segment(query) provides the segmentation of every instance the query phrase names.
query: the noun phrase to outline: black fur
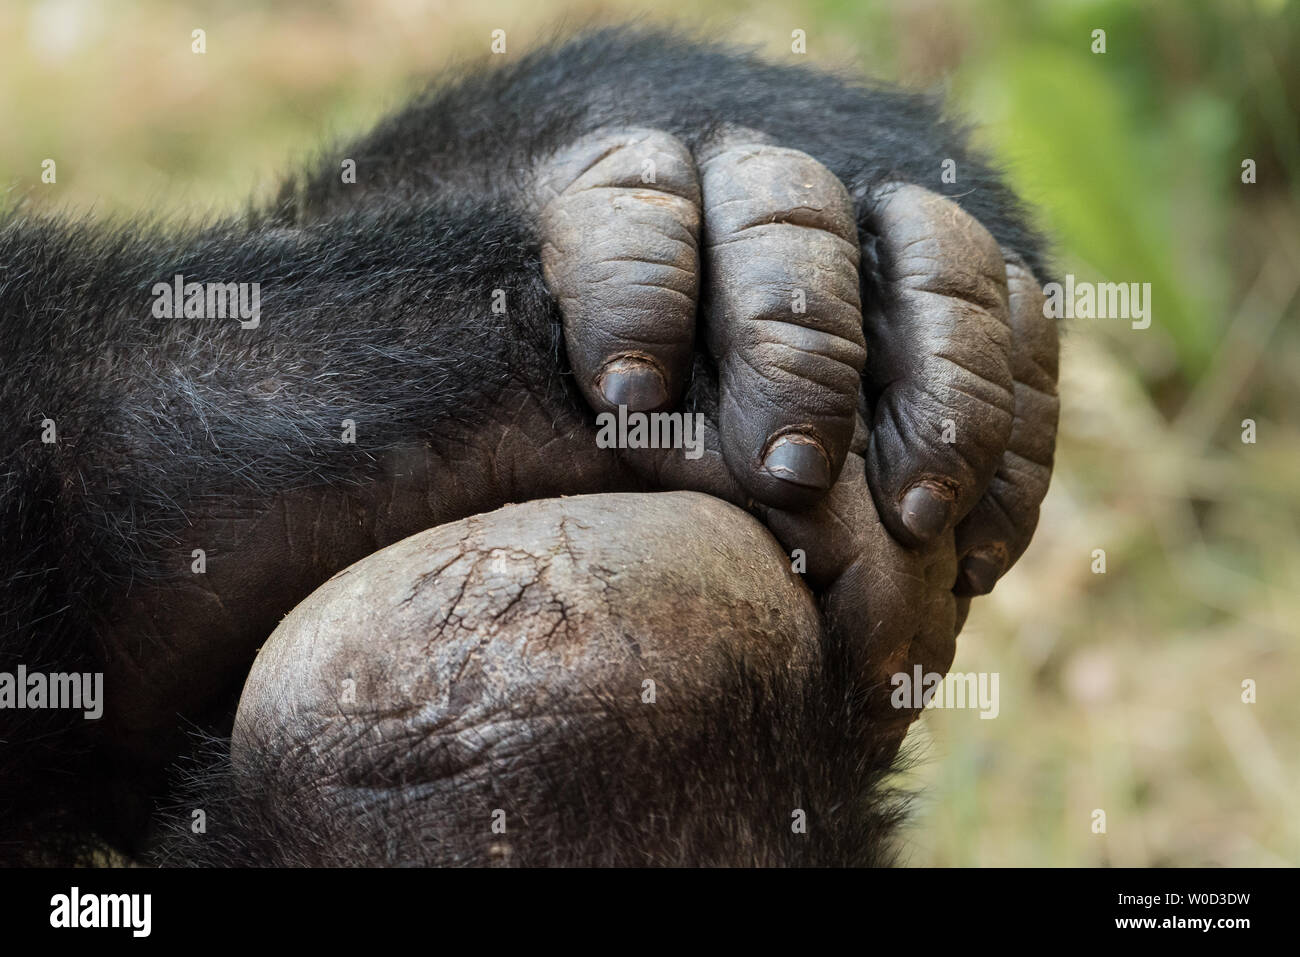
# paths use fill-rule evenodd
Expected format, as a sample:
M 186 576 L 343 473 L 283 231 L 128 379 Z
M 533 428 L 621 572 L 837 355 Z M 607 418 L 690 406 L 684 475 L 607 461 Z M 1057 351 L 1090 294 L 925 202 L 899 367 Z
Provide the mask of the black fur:
M 729 125 L 756 128 L 823 161 L 858 195 L 882 180 L 904 180 L 949 194 L 1041 273 L 1041 246 L 1009 190 L 966 146 L 963 128 L 941 118 L 939 102 L 927 96 L 872 87 L 652 30 L 604 30 L 442 83 L 360 139 L 286 182 L 275 202 L 244 217 L 200 226 L 77 222 L 16 209 L 0 218 L 0 328 L 4 332 L 0 456 L 0 670 L 99 671 L 110 602 L 143 582 L 165 579 L 195 515 L 264 502 L 281 489 L 364 484 L 374 478 L 377 451 L 416 438 L 446 446 L 474 430 L 493 397 L 515 383 L 581 409 L 565 382 L 554 311 L 541 279 L 537 244 L 522 198 L 534 162 L 574 136 L 611 123 L 662 128 L 694 145 Z M 59 711 L 0 711 L 0 860 L 66 860 L 107 842 L 134 850 L 149 822 L 148 809 L 114 789 L 122 772 L 105 756 L 97 727 Z M 840 696 L 834 730 L 799 717 L 796 733 L 752 741 L 751 756 L 779 782 L 829 788 L 835 801 L 858 807 L 878 784 L 883 762 L 861 756 L 852 696 Z M 258 281 L 263 287 L 263 327 L 152 318 L 150 288 L 180 272 L 189 281 Z M 712 738 L 674 744 L 683 788 L 711 787 L 715 803 L 766 802 L 765 770 L 727 764 Z M 790 861 L 878 862 L 894 812 L 887 801 L 852 814 L 832 852 L 796 851 Z M 264 854 L 265 839 L 237 828 L 266 825 L 277 840 L 286 822 L 242 805 L 231 841 L 209 843 L 234 861 L 314 863 L 311 845 Z M 330 439 L 348 415 L 374 425 L 365 447 L 342 447 Z M 577 792 L 561 773 L 553 796 L 593 810 L 602 798 Z M 740 699 L 713 718 L 762 736 L 764 721 L 743 722 Z M 592 845 L 569 859 L 625 861 L 618 848 Z M 495 287 L 510 290 L 512 309 L 502 318 L 485 308 Z M 938 182 L 943 158 L 959 163 L 960 187 Z M 342 158 L 357 160 L 358 186 L 338 181 Z M 58 424 L 58 444 L 40 443 L 40 422 L 48 416 Z M 720 832 L 711 832 L 700 852 L 713 861 Z M 158 778 L 138 787 L 167 801 Z M 228 781 L 230 794 L 247 794 L 249 782 Z M 688 860 L 684 844 L 662 860 Z
M 607 29 L 535 51 L 515 63 L 495 67 L 437 85 L 355 143 L 337 151 L 318 169 L 286 182 L 275 211 L 278 222 L 302 221 L 380 195 L 403 202 L 428 193 L 484 196 L 508 195 L 520 176 L 560 143 L 606 126 L 640 126 L 668 131 L 695 148 L 726 127 L 745 127 L 769 134 L 781 145 L 802 150 L 822 162 L 858 197 L 876 184 L 892 181 L 915 183 L 950 197 L 974 216 L 1006 247 L 1020 252 L 1037 275 L 1044 271 L 1042 243 L 1013 192 L 967 142 L 967 127 L 944 116 L 941 98 L 797 66 L 771 64 L 751 53 L 658 30 Z M 351 157 L 366 174 L 364 191 L 340 184 L 338 157 Z M 940 182 L 942 161 L 956 160 L 959 184 Z
M 473 426 L 482 398 L 520 370 L 535 379 L 555 365 L 550 309 L 529 235 L 519 216 L 502 209 L 431 202 L 417 209 L 352 210 L 286 238 L 267 227 L 249 230 L 232 223 L 192 232 L 103 227 L 14 218 L 0 230 L 0 309 L 9 357 L 0 403 L 11 426 L 0 440 L 5 468 L 0 494 L 4 547 L 0 554 L 0 670 L 100 670 L 98 639 L 108 601 L 143 580 L 159 578 L 190 551 L 182 536 L 193 514 L 234 504 L 249 510 L 283 488 L 368 480 L 377 450 L 403 437 L 432 432 L 451 442 L 457 429 Z M 76 822 L 39 823 L 38 838 L 45 841 L 95 815 L 104 783 L 87 757 L 97 728 L 76 718 L 65 728 L 58 711 L 0 711 L 5 764 L 1 811 L 6 826 L 65 805 L 77 808 Z M 197 282 L 247 277 L 263 282 L 263 313 L 277 316 L 257 330 L 240 330 L 238 324 L 152 318 L 151 284 L 177 273 Z M 510 323 L 484 321 L 492 289 L 504 286 L 525 306 Z M 362 451 L 333 442 L 343 417 L 360 419 L 375 430 Z M 58 444 L 40 443 L 40 422 L 48 416 L 58 425 Z M 8 840 L 30 845 L 31 834 Z

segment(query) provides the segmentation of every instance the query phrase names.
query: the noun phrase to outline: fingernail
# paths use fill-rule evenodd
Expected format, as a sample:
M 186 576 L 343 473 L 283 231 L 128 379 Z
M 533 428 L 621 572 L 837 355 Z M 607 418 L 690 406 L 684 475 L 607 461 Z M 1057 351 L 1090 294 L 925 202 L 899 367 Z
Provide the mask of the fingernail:
M 607 363 L 600 375 L 597 386 L 605 399 L 611 406 L 626 406 L 629 411 L 650 411 L 665 405 L 668 400 L 667 388 L 663 376 L 656 366 L 648 360 L 637 357 L 624 356 Z
M 904 495 L 901 505 L 901 518 L 903 523 L 910 532 L 922 541 L 928 541 L 936 536 L 946 527 L 952 504 L 951 498 L 933 486 L 925 484 L 916 484 Z
M 787 434 L 779 437 L 773 442 L 764 459 L 763 466 L 767 472 L 777 478 L 798 486 L 822 490 L 830 489 L 832 482 L 831 469 L 827 455 L 815 440 L 802 434 Z
M 973 595 L 986 595 L 992 590 L 1003 570 L 1000 562 L 982 554 L 971 554 L 962 562 L 962 575 L 967 593 Z

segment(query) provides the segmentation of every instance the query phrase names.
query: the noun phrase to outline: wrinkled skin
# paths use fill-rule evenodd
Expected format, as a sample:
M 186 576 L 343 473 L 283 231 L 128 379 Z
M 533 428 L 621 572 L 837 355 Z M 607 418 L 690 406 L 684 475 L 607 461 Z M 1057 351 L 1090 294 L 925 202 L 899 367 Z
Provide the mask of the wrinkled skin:
M 162 863 L 315 866 L 352 865 L 834 865 L 887 863 L 900 806 L 881 785 L 891 759 L 874 734 L 880 715 L 864 708 L 853 668 L 827 634 L 813 597 L 773 538 L 749 515 L 715 498 L 693 493 L 576 496 L 514 505 L 422 532 L 376 553 L 334 576 L 286 618 L 263 646 L 245 683 L 224 768 L 188 794 L 152 856 Z M 197 836 L 190 826 L 191 807 L 204 808 L 209 827 Z
M 564 314 L 569 351 L 579 387 L 596 410 L 670 408 L 690 378 L 717 377 L 704 407 L 716 425 L 722 455 L 669 463 L 673 481 L 741 503 L 755 502 L 785 547 L 807 554 L 809 580 L 823 595 L 833 634 L 862 649 L 864 687 L 878 687 L 886 675 L 916 665 L 946 672 L 970 595 L 985 593 L 1027 546 L 1048 481 L 1057 414 L 1055 329 L 1042 313 L 1042 293 L 1019 259 L 1007 259 L 992 235 L 951 201 L 919 187 L 887 183 L 864 197 L 865 215 L 880 226 L 888 294 L 864 321 L 859 293 L 860 241 L 854 202 L 836 176 L 806 153 L 771 144 L 762 133 L 731 129 L 693 154 L 680 140 L 657 130 L 599 130 L 558 154 L 540 175 L 543 264 Z M 662 481 L 663 460 L 631 453 L 632 465 Z M 869 428 L 859 416 L 863 367 L 874 410 Z M 713 367 L 692 369 L 692 344 L 703 338 Z M 951 566 L 955 522 L 957 567 Z M 895 726 L 901 736 L 911 713 Z
M 793 735 L 807 702 L 825 694 L 821 621 L 813 598 L 770 535 L 752 517 L 716 499 L 692 493 L 581 496 L 516 505 L 431 529 L 384 549 L 335 576 L 290 614 L 262 648 L 242 692 L 230 751 L 236 779 L 253 784 L 240 811 L 271 816 L 303 839 L 265 842 L 247 853 L 255 864 L 435 864 L 591 862 L 574 845 L 610 844 L 602 853 L 641 863 L 702 862 L 775 863 L 788 836 L 791 804 L 765 816 L 747 804 L 720 827 L 697 828 L 700 813 L 664 812 L 680 798 L 664 792 L 668 744 L 716 736 L 719 720 L 746 721 L 744 703 L 754 693 L 782 704 L 774 716 Z M 569 811 L 587 815 L 583 828 L 556 824 L 555 777 L 570 780 Z M 572 755 L 583 752 L 617 772 L 612 782 Z M 608 818 L 613 801 L 636 809 L 617 825 Z M 276 832 L 264 822 L 221 839 Z M 823 828 L 836 820 L 831 807 L 813 809 Z M 504 833 L 489 826 L 496 808 L 504 815 Z M 631 751 L 644 753 L 636 768 L 620 759 Z M 747 737 L 731 734 L 731 748 L 741 748 Z
M 0 616 L 14 661 L 46 659 L 105 672 L 106 716 L 92 727 L 21 728 L 1 736 L 30 746 L 0 801 L 37 834 L 50 797 L 110 815 L 91 828 L 128 851 L 135 847 L 191 721 L 223 731 L 256 649 L 289 611 L 337 571 L 413 534 L 518 502 L 593 493 L 701 491 L 757 515 L 786 552 L 802 550 L 843 694 L 871 697 L 875 723 L 840 728 L 874 754 L 892 754 L 913 715 L 878 708 L 884 680 L 913 663 L 944 671 L 970 596 L 988 591 L 1028 544 L 1049 476 L 1055 429 L 1055 330 L 1040 313 L 1041 256 L 1011 197 L 926 103 L 649 34 L 608 32 L 463 80 L 412 105 L 345 150 L 365 173 L 357 187 L 340 187 L 333 162 L 287 186 L 283 201 L 251 221 L 155 236 L 14 216 L 0 223 L 0 310 L 19 372 L 0 386 L 15 422 L 59 421 L 60 443 L 42 447 L 30 430 L 7 438 L 0 516 L 8 542 Z M 145 290 L 178 272 L 196 280 L 262 282 L 264 323 L 252 334 L 233 323 L 148 321 Z M 705 452 L 598 449 L 592 414 L 622 404 L 634 410 L 685 409 L 705 416 Z M 953 155 L 965 178 L 951 198 L 913 184 Z M 355 444 L 337 441 L 343 419 L 358 424 Z M 190 574 L 192 549 L 206 551 L 207 571 Z M 622 96 L 630 76 L 643 95 Z
M 240 535 L 242 559 L 232 580 L 215 569 L 204 582 L 206 608 L 255 640 L 260 626 L 341 561 L 359 556 L 416 527 L 439 524 L 516 499 L 632 487 L 699 490 L 757 510 L 787 548 L 806 553 L 809 582 L 824 596 L 830 621 L 889 671 L 917 664 L 946 671 L 968 595 L 985 591 L 1026 546 L 1046 484 L 1055 424 L 1053 326 L 1042 316 L 1038 285 L 1020 268 L 1013 325 L 1006 267 L 993 237 L 955 204 L 918 187 L 887 186 L 869 200 L 882 226 L 891 295 L 865 326 L 860 310 L 855 206 L 841 183 L 813 158 L 739 131 L 703 150 L 699 168 L 681 143 L 659 132 L 601 131 L 544 160 L 527 189 L 537 215 L 546 283 L 563 311 L 566 343 L 578 388 L 597 411 L 672 409 L 691 380 L 691 407 L 706 416 L 706 453 L 692 461 L 680 449 L 600 451 L 591 425 L 548 397 L 544 380 L 496 396 L 492 424 L 449 462 L 411 445 L 385 455 L 390 481 L 369 489 L 311 489 L 283 494 L 252 528 L 217 519 L 212 535 Z M 132 656 L 114 658 L 121 681 L 140 681 L 128 698 L 150 737 L 170 723 L 173 706 L 196 679 L 193 669 L 159 669 Z M 151 630 L 182 636 L 195 611 L 168 585 L 138 591 L 115 616 L 132 631 L 147 614 Z M 221 655 L 203 675 L 228 674 L 249 646 L 199 636 L 173 653 L 186 663 Z M 322 510 L 380 507 L 395 517 L 359 531 L 319 529 Z M 655 189 L 637 183 L 647 156 L 657 163 Z M 958 516 L 959 571 L 946 569 Z M 954 444 L 926 437 L 953 422 Z M 874 403 L 861 396 L 864 365 Z M 791 308 L 795 289 L 802 294 L 802 312 Z M 1025 381 L 1011 377 L 1012 353 Z M 314 561 L 303 563 L 304 538 Z

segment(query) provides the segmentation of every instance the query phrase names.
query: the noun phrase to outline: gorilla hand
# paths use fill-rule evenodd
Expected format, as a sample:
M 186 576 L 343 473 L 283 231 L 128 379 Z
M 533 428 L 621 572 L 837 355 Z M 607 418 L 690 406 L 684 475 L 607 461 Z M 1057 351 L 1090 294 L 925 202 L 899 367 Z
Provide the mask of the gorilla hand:
M 956 525 L 960 570 L 952 585 L 959 596 L 985 593 L 1026 548 L 1049 479 L 1057 416 L 1055 327 L 1042 314 L 1042 298 L 1032 273 L 1013 253 L 1007 260 L 988 231 L 953 202 L 916 186 L 891 184 L 864 192 L 857 208 L 835 175 L 805 153 L 770 144 L 761 133 L 732 131 L 693 153 L 680 139 L 659 130 L 600 130 L 563 149 L 542 169 L 537 188 L 546 277 L 562 308 L 570 359 L 581 390 L 594 409 L 664 410 L 685 394 L 692 375 L 716 371 L 716 415 L 723 460 L 747 498 L 781 509 L 805 509 L 820 502 L 842 471 L 855 430 L 861 380 L 871 427 L 863 456 L 876 511 L 900 543 L 922 548 Z M 677 485 L 738 499 L 712 458 Z M 860 297 L 860 235 L 880 289 Z M 712 366 L 695 369 L 697 314 Z
M 666 132 L 632 129 L 598 132 L 559 152 L 540 178 L 543 263 L 564 315 L 566 340 L 580 389 L 595 408 L 663 409 L 689 391 L 689 406 L 707 410 L 720 434 L 695 464 L 671 452 L 630 452 L 627 459 L 658 487 L 690 488 L 758 507 L 783 544 L 804 554 L 810 582 L 824 593 L 831 632 L 856 651 L 862 686 L 880 690 L 895 671 L 947 671 L 970 595 L 985 592 L 1027 546 L 1049 475 L 1056 420 L 1054 325 L 1043 317 L 1036 282 L 1022 263 L 1005 261 L 993 237 L 955 203 L 918 187 L 892 185 L 869 194 L 859 215 L 841 182 L 808 155 L 735 132 L 696 152 Z M 859 306 L 859 217 L 884 294 L 877 293 L 864 329 Z M 861 382 L 869 392 L 870 431 L 858 419 Z M 698 325 L 702 325 L 708 362 L 692 354 Z

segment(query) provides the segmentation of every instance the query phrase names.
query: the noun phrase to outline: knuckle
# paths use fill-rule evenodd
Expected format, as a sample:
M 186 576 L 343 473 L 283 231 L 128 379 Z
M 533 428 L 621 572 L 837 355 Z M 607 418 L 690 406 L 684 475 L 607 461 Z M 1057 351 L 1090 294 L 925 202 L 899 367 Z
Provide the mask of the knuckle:
M 714 278 L 708 293 L 708 310 L 724 321 L 728 330 L 744 336 L 746 329 L 757 335 L 759 327 L 781 326 L 794 330 L 804 328 L 835 336 L 863 350 L 865 346 L 855 265 L 843 260 L 832 260 L 829 266 L 799 258 L 799 242 L 806 242 L 806 237 L 772 234 L 744 243 L 744 248 L 728 247 L 712 251 L 707 258 L 710 273 Z
M 1059 368 L 1059 343 L 1056 322 L 1044 315 L 1045 298 L 1041 284 L 1024 263 L 1017 258 L 1007 258 L 1006 265 L 1010 321 L 1015 340 L 1015 351 L 1012 356 L 1013 369 L 1016 379 L 1044 393 L 1055 395 Z
M 836 335 L 798 326 L 770 323 L 759 327 L 749 346 L 755 360 L 784 367 L 804 378 L 822 383 L 844 394 L 845 399 L 856 409 L 860 373 L 865 355 L 863 348 Z
M 768 344 L 757 349 L 751 359 L 755 374 L 778 389 L 779 408 L 800 414 L 841 418 L 849 421 L 856 415 L 857 377 L 853 370 L 835 358 L 791 349 L 778 344 Z
M 1060 401 L 1055 397 L 1035 390 L 1021 383 L 1016 384 L 1016 414 L 1011 435 L 1008 442 L 1008 450 L 1024 459 L 1050 471 L 1053 462 Z
M 882 265 L 886 278 L 905 289 L 940 294 L 973 303 L 1006 323 L 1008 310 L 1007 272 L 1002 252 L 996 240 L 981 223 L 952 200 L 919 186 L 907 184 L 884 191 L 871 216 L 884 241 L 887 256 Z
M 707 155 L 701 162 L 700 169 L 706 215 L 706 233 L 720 242 L 752 228 L 778 223 L 785 223 L 823 231 L 857 248 L 857 229 L 852 200 L 843 184 L 829 169 L 807 154 L 797 150 L 760 143 L 726 146 Z
M 699 179 L 689 149 L 677 138 L 663 131 L 632 127 L 599 130 L 580 138 L 547 159 L 537 174 L 536 193 L 544 204 L 563 196 L 572 196 L 593 189 L 621 189 L 648 195 L 653 203 L 669 198 L 678 198 L 698 208 L 700 201 Z

